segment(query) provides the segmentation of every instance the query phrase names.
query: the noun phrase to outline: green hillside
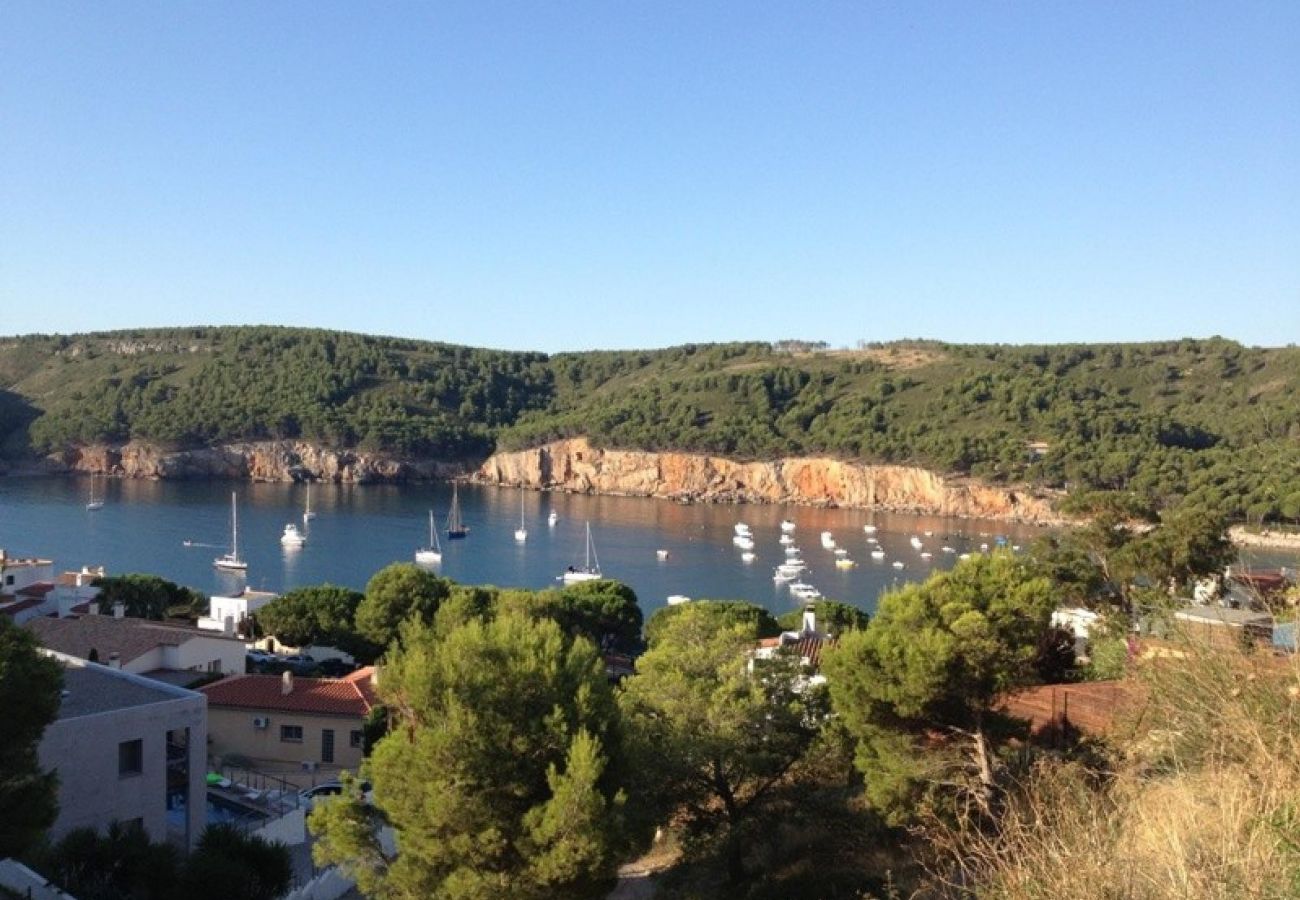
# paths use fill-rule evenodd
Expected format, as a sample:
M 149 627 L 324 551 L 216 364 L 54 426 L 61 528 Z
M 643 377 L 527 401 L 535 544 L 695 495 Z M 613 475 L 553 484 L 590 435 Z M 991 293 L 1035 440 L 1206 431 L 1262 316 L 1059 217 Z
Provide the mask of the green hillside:
M 0 341 L 0 431 L 7 454 L 44 453 L 79 443 L 141 439 L 172 447 L 198 446 L 238 439 L 299 438 L 334 445 L 473 461 L 497 449 L 512 449 L 581 434 L 604 446 L 701 451 L 748 459 L 815 453 L 874 462 L 912 463 L 995 482 L 1029 481 L 1055 487 L 1139 490 L 1165 505 L 1185 499 L 1250 519 L 1300 516 L 1300 349 L 1250 349 L 1220 338 L 1130 345 L 971 346 L 912 341 L 847 351 L 762 343 L 688 346 L 651 351 L 546 354 L 497 351 L 324 331 L 258 327 L 149 330 L 72 336 L 30 336 Z

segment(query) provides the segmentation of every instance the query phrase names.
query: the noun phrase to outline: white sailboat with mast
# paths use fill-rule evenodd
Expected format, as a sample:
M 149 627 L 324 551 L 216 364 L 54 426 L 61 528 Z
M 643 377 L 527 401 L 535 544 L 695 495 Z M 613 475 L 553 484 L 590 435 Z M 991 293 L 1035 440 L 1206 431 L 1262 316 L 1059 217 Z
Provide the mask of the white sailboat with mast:
M 525 523 L 525 517 L 524 496 L 521 489 L 520 498 L 520 521 L 519 526 L 514 533 L 514 538 L 517 543 L 522 543 L 526 542 L 528 534 Z
M 304 524 L 308 523 L 315 518 L 317 514 L 312 510 L 311 501 L 311 483 L 308 481 L 306 491 L 306 498 L 304 511 L 302 515 L 302 520 Z
M 466 538 L 470 530 L 462 520 L 459 506 L 457 485 L 453 481 L 453 495 L 446 527 L 448 538 L 452 540 Z
M 96 475 L 92 471 L 91 477 L 89 498 L 85 508 L 89 511 L 101 510 L 104 506 L 104 499 L 102 494 L 97 496 L 95 491 L 96 479 Z
M 437 537 L 434 513 L 431 508 L 428 513 L 429 531 L 429 542 L 428 546 L 417 548 L 414 557 L 416 564 L 431 565 L 439 564 L 442 559 L 442 552 Z
M 239 557 L 238 548 L 237 503 L 237 493 L 232 491 L 231 498 L 231 523 L 232 535 L 230 552 L 214 560 L 214 566 L 221 570 L 242 572 L 248 569 L 247 563 Z
M 586 524 L 586 556 L 584 565 L 580 568 L 570 566 L 558 579 L 566 585 L 601 579 L 602 575 L 598 558 L 596 554 L 589 521 Z

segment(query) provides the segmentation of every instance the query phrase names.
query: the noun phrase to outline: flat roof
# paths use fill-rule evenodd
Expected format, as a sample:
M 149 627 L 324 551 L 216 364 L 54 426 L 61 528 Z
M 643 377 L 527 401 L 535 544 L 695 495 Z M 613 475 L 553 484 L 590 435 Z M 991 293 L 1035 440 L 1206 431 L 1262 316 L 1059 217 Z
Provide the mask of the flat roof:
M 64 691 L 57 719 L 66 720 L 122 709 L 144 706 L 198 696 L 193 692 L 99 665 L 78 660 L 62 654 L 49 653 L 64 663 Z
M 1177 620 L 1232 626 L 1261 625 L 1271 626 L 1274 618 L 1268 613 L 1249 609 L 1214 606 L 1196 606 L 1176 610 L 1174 615 Z

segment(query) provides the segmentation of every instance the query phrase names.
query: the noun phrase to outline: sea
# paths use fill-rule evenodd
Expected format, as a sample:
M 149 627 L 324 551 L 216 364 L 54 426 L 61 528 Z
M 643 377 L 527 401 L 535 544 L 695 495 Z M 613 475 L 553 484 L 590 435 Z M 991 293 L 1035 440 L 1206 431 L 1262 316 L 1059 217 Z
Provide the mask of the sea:
M 103 564 L 110 574 L 152 573 L 210 594 L 230 594 L 246 587 L 277 592 L 305 585 L 332 583 L 362 590 L 372 574 L 390 563 L 413 561 L 414 550 L 428 542 L 428 510 L 434 510 L 444 561 L 432 570 L 457 582 L 537 589 L 555 586 L 568 565 L 584 565 L 587 523 L 602 574 L 632 586 L 647 617 L 671 596 L 746 600 L 779 614 L 801 606 L 785 584 L 773 581 L 773 568 L 785 559 L 781 521 L 795 522 L 794 538 L 809 569 L 801 578 L 829 598 L 873 611 L 882 592 L 951 566 L 961 553 L 981 553 L 981 546 L 1024 547 L 1047 529 L 1005 522 L 781 505 L 683 504 L 667 500 L 570 494 L 459 484 L 459 504 L 470 533 L 464 540 L 447 541 L 444 528 L 453 492 L 450 484 L 311 485 L 311 503 L 317 517 L 303 525 L 307 485 L 209 481 L 109 480 L 96 488 L 105 498 L 103 509 L 88 511 L 89 479 L 70 477 L 0 477 L 0 545 L 11 557 L 37 556 L 54 560 L 56 572 Z M 238 502 L 239 552 L 249 565 L 243 576 L 216 570 L 212 561 L 230 548 L 232 492 Z M 738 522 L 749 527 L 755 560 L 746 563 L 733 542 Z M 281 547 L 280 537 L 287 523 L 295 523 L 308 538 L 300 550 Z M 841 570 L 819 536 L 826 531 L 857 565 Z M 873 561 L 868 537 L 875 537 L 886 558 Z M 528 536 L 521 544 L 513 536 L 522 521 Z M 1273 554 L 1257 554 L 1255 562 L 1276 563 Z

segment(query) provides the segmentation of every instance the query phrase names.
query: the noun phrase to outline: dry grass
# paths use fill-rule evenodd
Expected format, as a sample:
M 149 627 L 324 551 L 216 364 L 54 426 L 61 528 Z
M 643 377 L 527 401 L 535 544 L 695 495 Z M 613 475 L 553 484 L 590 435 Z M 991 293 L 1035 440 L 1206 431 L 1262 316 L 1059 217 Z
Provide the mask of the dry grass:
M 1134 716 L 1111 758 L 1101 767 L 1051 760 L 1039 762 L 1013 791 L 996 829 L 936 824 L 931 830 L 936 850 L 935 876 L 920 895 L 935 898 L 980 897 L 1022 900 L 1164 900 L 1168 898 L 1283 898 L 1300 896 L 1300 683 L 1295 666 L 1230 650 L 1197 648 L 1184 660 L 1155 663 L 1140 673 L 1150 699 Z

